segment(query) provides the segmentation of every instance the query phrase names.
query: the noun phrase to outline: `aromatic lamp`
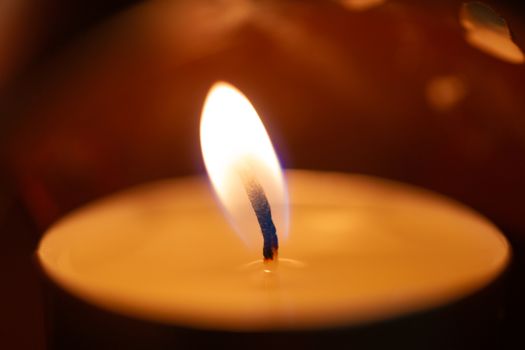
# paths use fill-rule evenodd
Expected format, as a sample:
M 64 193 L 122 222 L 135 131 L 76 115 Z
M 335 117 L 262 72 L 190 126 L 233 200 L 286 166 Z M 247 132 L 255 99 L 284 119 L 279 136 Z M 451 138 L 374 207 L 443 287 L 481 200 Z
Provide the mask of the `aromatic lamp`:
M 452 303 L 476 293 L 496 281 L 508 264 L 510 253 L 506 239 L 491 223 L 471 210 L 451 200 L 418 188 L 372 177 L 315 171 L 282 171 L 262 122 L 246 97 L 233 86 L 222 82 L 214 85 L 206 100 L 201 119 L 201 142 L 204 159 L 214 189 L 223 211 L 222 215 L 205 180 L 198 177 L 170 180 L 143 185 L 95 202 L 63 218 L 46 233 L 37 252 L 40 264 L 48 276 L 67 291 L 93 305 L 130 317 L 196 331 L 199 337 L 207 338 L 214 332 L 230 333 L 231 339 L 219 345 L 229 345 L 239 331 L 261 335 L 284 332 L 303 332 L 313 334 L 331 329 L 345 330 L 434 309 Z M 234 230 L 245 241 L 247 248 L 235 237 Z M 329 336 L 328 344 L 335 345 Z

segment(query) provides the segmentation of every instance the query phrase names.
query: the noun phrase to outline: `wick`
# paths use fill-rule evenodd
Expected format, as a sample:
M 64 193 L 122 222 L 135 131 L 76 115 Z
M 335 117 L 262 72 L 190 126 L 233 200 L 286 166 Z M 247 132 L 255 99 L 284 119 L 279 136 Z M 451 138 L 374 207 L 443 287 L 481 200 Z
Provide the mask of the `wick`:
M 276 265 L 278 253 L 278 238 L 276 232 L 276 228 L 273 222 L 270 205 L 266 196 L 264 190 L 253 174 L 248 171 L 240 171 L 244 186 L 252 207 L 256 215 L 264 240 L 263 251 L 264 262 L 268 265 Z

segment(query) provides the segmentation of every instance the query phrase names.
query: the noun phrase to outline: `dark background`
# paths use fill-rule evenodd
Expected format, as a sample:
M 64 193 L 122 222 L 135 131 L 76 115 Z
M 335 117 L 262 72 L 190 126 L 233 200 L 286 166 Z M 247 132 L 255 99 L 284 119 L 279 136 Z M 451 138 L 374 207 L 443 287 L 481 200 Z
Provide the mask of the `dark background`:
M 9 93 L 14 85 L 25 79 L 42 64 L 84 32 L 101 21 L 136 1 L 128 0 L 14 0 L 0 0 L 0 69 L 0 105 L 7 105 L 10 100 Z M 3 249 L 0 260 L 0 349 L 45 349 L 45 327 L 41 286 L 33 255 L 38 241 L 38 231 L 34 224 L 34 220 L 20 201 L 17 191 L 12 188 L 8 165 L 2 163 L 0 177 L 0 245 Z M 0 113 L 0 137 L 7 138 L 5 134 L 7 127 L 12 121 L 7 113 Z
M 28 0 L 10 1 L 0 0 L 0 83 L 0 104 L 4 113 L 0 114 L 0 134 L 4 148 L 4 140 L 13 140 L 12 125 L 19 123 L 31 125 L 32 121 L 19 120 L 20 116 L 5 112 L 15 99 L 20 88 L 29 81 L 59 53 L 106 19 L 136 2 L 129 0 L 48 0 L 44 2 Z M 40 282 L 33 255 L 40 235 L 47 224 L 46 220 L 35 216 L 35 212 L 22 200 L 21 189 L 14 180 L 13 162 L 4 161 L 0 178 L 0 246 L 2 250 L 0 258 L 0 349 L 42 349 L 45 343 L 45 329 L 43 300 Z M 459 184 L 448 182 L 439 183 L 425 180 L 425 176 L 411 177 L 395 170 L 387 171 L 377 166 L 357 166 L 355 170 L 380 175 L 386 175 L 430 187 L 466 202 L 490 217 L 503 229 L 513 244 L 515 256 L 508 289 L 509 311 L 505 316 L 505 343 L 510 344 L 520 340 L 521 319 L 525 312 L 525 303 L 522 299 L 525 292 L 522 280 L 524 268 L 524 233 L 523 226 L 514 224 L 523 209 L 522 205 L 511 200 L 506 204 L 505 196 L 497 198 L 478 198 L 470 192 L 460 192 L 462 178 L 457 180 Z M 504 9 L 513 16 L 514 20 L 525 21 L 525 4 L 521 1 L 490 1 L 491 6 Z M 525 154 L 521 148 L 511 147 L 507 151 L 513 155 L 508 161 L 525 163 Z M 299 157 L 288 156 L 296 163 L 306 167 L 314 165 Z M 493 201 L 501 202 L 499 211 L 486 204 Z M 487 183 L 479 182 L 479 193 Z M 192 173 L 190 168 L 184 169 L 181 173 Z M 16 6 L 5 6 L 11 2 L 17 2 Z M 525 183 L 513 181 L 519 186 Z M 512 169 L 512 164 L 508 164 L 508 169 Z M 506 181 L 503 173 L 501 181 Z M 32 189 L 35 194 L 39 189 Z M 505 208 L 507 204 L 513 208 Z

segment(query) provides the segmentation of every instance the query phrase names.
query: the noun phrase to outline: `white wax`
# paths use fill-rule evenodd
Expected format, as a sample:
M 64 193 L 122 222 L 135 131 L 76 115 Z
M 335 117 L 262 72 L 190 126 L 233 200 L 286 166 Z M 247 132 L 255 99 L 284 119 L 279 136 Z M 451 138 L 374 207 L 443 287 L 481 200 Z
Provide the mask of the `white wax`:
M 113 311 L 140 318 L 194 327 L 233 330 L 295 329 L 361 324 L 437 307 L 474 293 L 498 277 L 508 264 L 510 249 L 506 239 L 492 224 L 478 214 L 456 202 L 421 189 L 385 180 L 363 176 L 303 171 L 288 171 L 287 175 L 291 205 L 291 229 L 288 240 L 281 243 L 279 254 L 281 260 L 277 271 L 265 274 L 262 263 L 262 252 L 247 250 L 223 217 L 205 178 L 188 178 L 169 180 L 140 186 L 98 201 L 63 218 L 46 233 L 38 250 L 38 256 L 46 273 L 62 287 L 89 302 Z

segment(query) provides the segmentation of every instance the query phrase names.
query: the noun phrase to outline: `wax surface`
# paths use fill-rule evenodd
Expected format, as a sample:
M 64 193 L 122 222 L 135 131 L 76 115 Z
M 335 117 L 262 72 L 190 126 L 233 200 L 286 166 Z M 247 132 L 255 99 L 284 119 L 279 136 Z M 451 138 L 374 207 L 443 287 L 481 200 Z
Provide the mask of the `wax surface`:
M 281 261 L 276 271 L 264 273 L 261 251 L 248 250 L 228 225 L 214 199 L 210 188 L 205 178 L 186 178 L 147 184 L 98 201 L 67 216 L 53 226 L 45 235 L 38 250 L 38 257 L 46 273 L 62 287 L 89 302 L 110 310 L 135 317 L 193 327 L 233 330 L 294 329 L 360 324 L 402 315 L 443 305 L 468 295 L 493 281 L 508 264 L 510 249 L 504 236 L 483 217 L 453 201 L 417 188 L 371 177 L 306 171 L 287 171 L 291 205 L 291 230 L 288 240 L 281 242 L 279 254 Z

